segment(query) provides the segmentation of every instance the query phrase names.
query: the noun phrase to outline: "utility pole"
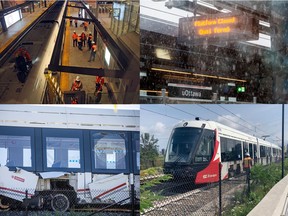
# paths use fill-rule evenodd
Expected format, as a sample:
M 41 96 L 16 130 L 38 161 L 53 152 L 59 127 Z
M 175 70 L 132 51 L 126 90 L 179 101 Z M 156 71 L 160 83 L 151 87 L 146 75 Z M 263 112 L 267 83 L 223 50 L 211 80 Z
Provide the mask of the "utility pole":
M 282 104 L 282 178 L 284 178 L 284 104 Z

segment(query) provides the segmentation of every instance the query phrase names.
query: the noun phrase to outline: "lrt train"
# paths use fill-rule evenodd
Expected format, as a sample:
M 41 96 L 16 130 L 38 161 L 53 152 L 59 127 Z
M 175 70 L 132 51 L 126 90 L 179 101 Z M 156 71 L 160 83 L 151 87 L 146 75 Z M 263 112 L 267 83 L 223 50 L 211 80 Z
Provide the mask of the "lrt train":
M 139 107 L 131 106 L 118 107 L 117 111 L 107 106 L 96 108 L 76 106 L 58 106 L 0 105 L 0 210 L 12 209 L 21 206 L 38 209 L 51 209 L 58 212 L 64 212 L 75 206 L 92 205 L 129 204 L 133 203 L 137 204 L 140 197 L 140 180 L 139 176 L 140 168 L 139 117 Z
M 210 183 L 219 181 L 219 164 L 221 161 L 221 179 L 226 179 L 242 172 L 243 170 L 243 161 L 245 153 L 249 153 L 253 159 L 253 163 L 268 164 L 276 161 L 281 158 L 282 149 L 278 146 L 262 139 L 257 138 L 253 136 L 234 129 L 216 122 L 212 121 L 194 120 L 196 121 L 184 121 L 177 124 L 174 128 L 169 139 L 165 155 L 164 170 L 165 174 L 171 174 L 175 177 L 182 178 L 190 178 L 194 180 L 196 184 Z
M 65 7 L 67 1 L 54 1 L 34 27 L 26 35 L 22 37 L 18 44 L 20 46 L 16 46 L 8 52 L 7 56 L 9 56 L 8 60 L 1 66 L 1 82 L 4 87 L 1 93 L 0 98 L 1 103 L 10 104 L 38 104 L 47 103 L 48 98 L 47 93 L 47 82 L 44 74 L 51 60 L 54 48 L 54 45 L 60 28 L 60 24 L 63 18 Z M 14 54 L 20 47 L 26 49 L 30 54 L 32 59 L 33 65 L 25 82 L 26 83 L 22 83 L 17 80 L 16 73 L 11 73 L 14 69 L 15 58 Z

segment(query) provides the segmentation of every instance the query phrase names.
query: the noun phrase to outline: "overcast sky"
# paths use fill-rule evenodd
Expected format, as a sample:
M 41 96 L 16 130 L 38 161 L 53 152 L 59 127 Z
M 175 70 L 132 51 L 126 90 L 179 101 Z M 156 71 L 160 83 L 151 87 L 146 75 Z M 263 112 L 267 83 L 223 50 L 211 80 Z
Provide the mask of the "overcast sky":
M 275 104 L 271 105 L 255 104 L 244 105 L 244 104 L 239 105 L 220 104 L 222 105 L 214 104 L 205 105 L 203 104 L 186 104 L 164 105 L 158 104 L 156 105 L 140 105 L 140 126 L 141 134 L 147 132 L 159 139 L 158 144 L 160 150 L 166 147 L 171 131 L 174 125 L 180 121 L 185 120 L 194 120 L 196 116 L 204 120 L 212 120 L 226 125 L 258 137 L 265 135 L 270 136 L 265 139 L 276 144 L 281 145 L 282 131 L 282 105 Z M 288 143 L 288 105 L 285 105 L 285 144 L 286 146 Z

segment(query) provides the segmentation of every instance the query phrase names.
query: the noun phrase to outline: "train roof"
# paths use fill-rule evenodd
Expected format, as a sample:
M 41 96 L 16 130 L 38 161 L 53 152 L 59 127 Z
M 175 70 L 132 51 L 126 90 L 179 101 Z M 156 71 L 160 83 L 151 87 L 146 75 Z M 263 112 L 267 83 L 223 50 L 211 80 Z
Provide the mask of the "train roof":
M 45 128 L 61 128 L 82 129 L 109 130 L 132 131 L 140 131 L 140 111 L 139 105 L 60 105 L 0 105 L 0 126 L 34 127 Z
M 260 144 L 269 147 L 277 148 L 278 149 L 282 149 L 277 145 L 269 142 L 257 137 L 251 135 L 240 131 L 230 127 L 214 121 L 197 120 L 194 120 L 190 121 L 183 121 L 176 124 L 174 128 L 185 127 L 197 127 L 201 128 L 203 124 L 205 124 L 205 128 L 208 129 L 213 130 L 217 129 L 218 134 L 221 136 L 229 138 L 236 138 L 241 140 L 245 142 L 256 143 L 257 143 L 257 139 Z

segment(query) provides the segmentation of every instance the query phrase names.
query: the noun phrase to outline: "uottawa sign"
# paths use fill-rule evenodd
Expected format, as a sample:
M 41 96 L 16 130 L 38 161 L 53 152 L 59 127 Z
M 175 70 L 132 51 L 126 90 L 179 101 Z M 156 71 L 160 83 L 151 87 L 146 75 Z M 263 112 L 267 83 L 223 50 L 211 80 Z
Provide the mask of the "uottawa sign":
M 226 13 L 228 14 L 215 14 L 207 16 L 192 17 L 184 18 L 179 18 L 179 29 L 178 42 L 188 44 L 204 44 L 202 43 L 215 44 L 220 43 L 228 41 L 242 41 L 255 40 L 259 39 L 259 25 L 258 21 L 254 18 L 245 14 Z
M 207 99 L 211 100 L 212 96 L 212 87 L 204 86 L 191 85 L 183 84 L 172 83 L 168 83 L 168 96 L 171 97 L 185 98 L 196 99 Z

